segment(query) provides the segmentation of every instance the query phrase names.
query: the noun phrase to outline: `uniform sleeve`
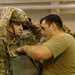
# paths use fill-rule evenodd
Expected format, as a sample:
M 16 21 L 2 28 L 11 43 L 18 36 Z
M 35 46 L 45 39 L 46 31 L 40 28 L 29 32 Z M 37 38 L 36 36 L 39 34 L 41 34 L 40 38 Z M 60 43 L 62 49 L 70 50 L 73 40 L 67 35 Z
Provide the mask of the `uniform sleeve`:
M 49 51 L 50 49 L 53 54 L 54 58 L 55 58 L 60 55 L 67 50 L 68 46 L 68 44 L 66 40 L 61 36 L 55 36 L 53 37 L 49 40 L 42 45 L 44 45 L 49 48 Z
M 9 23 L 9 21 L 7 17 L 3 18 L 0 20 L 0 37 L 3 33 L 4 35 L 4 32 L 6 28 L 6 27 Z
M 35 36 L 36 42 L 40 40 L 42 36 L 41 34 L 41 30 L 40 26 L 39 26 L 35 23 L 31 21 L 28 23 L 28 26 L 33 35 Z
M 23 37 L 21 38 L 23 41 L 23 45 L 35 45 L 36 43 L 36 41 L 33 34 L 31 32 L 27 32 L 27 34 L 21 36 Z
M 3 48 L 3 44 L 1 38 L 0 39 L 0 75 L 4 75 L 5 69 L 4 59 L 4 55 L 3 50 L 4 52 Z

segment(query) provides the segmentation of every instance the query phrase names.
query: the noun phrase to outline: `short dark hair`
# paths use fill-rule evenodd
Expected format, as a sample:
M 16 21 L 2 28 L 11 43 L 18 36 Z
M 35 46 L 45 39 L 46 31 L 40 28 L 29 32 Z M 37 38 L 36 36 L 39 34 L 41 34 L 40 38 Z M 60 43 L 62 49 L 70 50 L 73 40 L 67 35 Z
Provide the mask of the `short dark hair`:
M 54 22 L 55 24 L 56 22 L 57 27 L 62 29 L 63 25 L 61 18 L 56 14 L 50 14 L 44 17 L 40 20 L 40 25 L 44 19 L 49 26 L 50 26 L 50 24 Z

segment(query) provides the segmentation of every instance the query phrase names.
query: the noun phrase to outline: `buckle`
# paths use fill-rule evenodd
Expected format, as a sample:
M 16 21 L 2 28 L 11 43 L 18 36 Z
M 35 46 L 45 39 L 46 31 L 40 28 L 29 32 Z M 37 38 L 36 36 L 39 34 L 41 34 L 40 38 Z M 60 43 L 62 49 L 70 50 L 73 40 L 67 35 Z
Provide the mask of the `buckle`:
M 13 53 L 12 52 L 12 56 L 13 58 L 17 57 L 17 54 Z
M 9 69 L 8 71 L 7 69 L 6 74 L 7 75 L 12 75 Z

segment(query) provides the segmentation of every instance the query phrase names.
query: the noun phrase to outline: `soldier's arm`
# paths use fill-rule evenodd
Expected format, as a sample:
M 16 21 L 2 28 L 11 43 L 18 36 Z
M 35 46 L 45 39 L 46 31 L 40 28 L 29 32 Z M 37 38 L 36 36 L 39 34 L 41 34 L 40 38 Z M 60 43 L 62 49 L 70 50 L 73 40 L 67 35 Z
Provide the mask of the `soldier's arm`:
M 5 17 L 1 19 L 0 22 L 0 35 L 4 34 L 5 29 L 6 27 L 9 23 L 9 21 L 7 17 Z
M 16 8 L 12 7 L 7 7 L 2 11 L 1 15 L 0 26 L 0 35 L 2 35 L 4 33 L 5 29 L 5 27 L 9 25 L 9 21 L 11 17 L 12 13 Z
M 41 32 L 41 27 L 36 24 L 32 21 L 29 21 L 27 24 L 32 33 L 35 37 L 35 38 L 38 42 L 41 38 L 42 37 Z
M 5 54 L 3 44 L 1 36 L 0 37 L 0 75 L 4 75 L 5 69 L 5 67 L 4 64 L 5 66 L 4 61 L 5 60 L 4 57 Z

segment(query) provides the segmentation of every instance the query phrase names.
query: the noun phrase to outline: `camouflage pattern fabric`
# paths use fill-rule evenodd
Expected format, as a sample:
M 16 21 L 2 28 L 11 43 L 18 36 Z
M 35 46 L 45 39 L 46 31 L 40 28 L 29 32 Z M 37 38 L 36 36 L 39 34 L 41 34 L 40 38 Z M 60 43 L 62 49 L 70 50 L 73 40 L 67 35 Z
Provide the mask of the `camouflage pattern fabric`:
M 1 40 L 0 40 L 0 58 L 1 60 L 0 60 L 0 75 L 4 75 L 5 70 L 9 68 L 9 64 L 8 63 L 11 60 L 11 58 L 9 58 L 10 56 L 13 57 L 13 56 L 16 56 L 15 53 L 14 53 L 15 51 L 14 51 L 16 48 L 24 45 L 34 45 L 34 44 L 37 44 L 37 42 L 39 42 L 40 38 L 41 38 L 41 30 L 38 25 L 35 25 L 36 24 L 30 23 L 28 25 L 29 26 L 31 32 L 28 33 L 26 35 L 22 35 L 20 38 L 17 38 L 13 40 L 9 43 L 5 36 L 3 36 L 3 33 L 5 29 L 2 29 L 2 28 L 5 28 L 9 24 L 9 22 L 7 18 L 2 19 L 0 23 L 0 27 L 2 30 L 0 30 L 0 38 Z M 8 50 L 10 51 L 8 52 Z M 11 53 L 9 54 L 9 52 Z M 36 31 L 34 32 L 34 31 Z M 3 30 L 3 31 L 2 31 Z M 10 54 L 11 54 L 11 55 Z
M 9 21 L 7 17 L 3 18 L 0 20 L 0 75 L 4 75 L 6 67 L 5 68 L 5 63 L 6 57 L 5 48 L 3 44 L 2 37 L 3 34 L 7 25 L 9 24 Z
M 3 35 L 4 32 L 7 25 L 8 26 L 9 25 L 9 21 L 7 17 L 3 18 L 0 20 L 0 36 Z
M 26 13 L 20 9 L 16 9 L 12 14 L 11 19 L 10 17 L 10 21 L 15 22 L 13 21 L 19 22 L 26 23 L 27 19 L 28 19 Z
M 1 41 L 2 41 L 0 38 L 0 75 L 3 75 L 4 71 L 5 72 L 4 67 L 4 63 L 3 54 L 3 50 L 2 52 L 3 48 Z
M 6 59 L 5 46 L 4 48 L 3 42 L 1 36 L 0 39 L 0 75 L 5 75 L 5 70 L 7 66 L 5 63 Z M 6 65 L 6 66 L 5 67 L 5 65 Z

